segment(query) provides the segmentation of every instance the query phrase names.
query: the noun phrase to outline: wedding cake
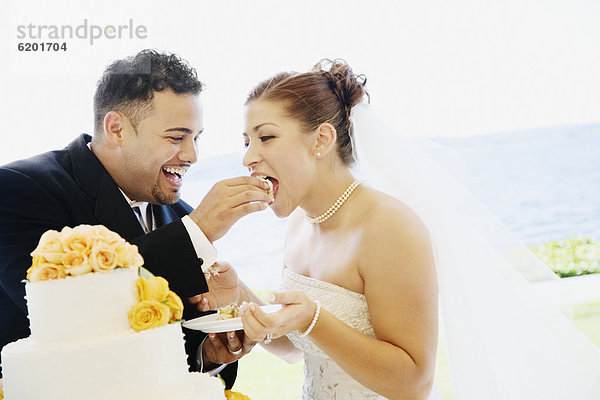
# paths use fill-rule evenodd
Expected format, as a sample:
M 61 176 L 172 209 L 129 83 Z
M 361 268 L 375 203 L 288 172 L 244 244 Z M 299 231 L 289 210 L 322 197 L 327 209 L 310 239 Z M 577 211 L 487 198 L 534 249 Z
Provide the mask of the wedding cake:
M 221 381 L 205 374 L 188 372 L 182 331 L 179 321 L 183 307 L 180 299 L 170 291 L 165 279 L 153 277 L 146 279 L 138 277 L 138 267 L 143 261 L 134 246 L 127 244 L 121 239 L 116 243 L 111 239 L 99 241 L 92 228 L 106 235 L 108 230 L 88 226 L 79 230 L 93 238 L 71 246 L 69 240 L 65 246 L 64 232 L 56 232 L 53 252 L 52 245 L 52 239 L 44 238 L 34 253 L 26 284 L 26 296 L 30 322 L 31 336 L 6 345 L 2 350 L 2 359 L 4 395 L 6 400 L 72 399 L 103 400 L 160 400 L 171 399 L 184 400 L 225 399 L 224 387 Z M 74 254 L 64 257 L 73 250 L 86 256 L 73 262 Z M 58 242 L 62 248 L 61 264 L 57 254 Z

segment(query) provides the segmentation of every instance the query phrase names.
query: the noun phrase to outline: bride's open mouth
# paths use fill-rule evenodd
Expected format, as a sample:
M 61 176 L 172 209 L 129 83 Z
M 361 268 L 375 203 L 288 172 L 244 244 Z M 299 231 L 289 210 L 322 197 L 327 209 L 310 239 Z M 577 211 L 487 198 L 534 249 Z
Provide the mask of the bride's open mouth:
M 260 179 L 266 182 L 271 186 L 268 190 L 268 194 L 271 196 L 273 200 L 269 203 L 270 205 L 274 203 L 277 197 L 278 190 L 279 186 L 279 182 L 276 178 L 269 176 L 256 174 L 258 175 L 254 175 L 255 177 Z

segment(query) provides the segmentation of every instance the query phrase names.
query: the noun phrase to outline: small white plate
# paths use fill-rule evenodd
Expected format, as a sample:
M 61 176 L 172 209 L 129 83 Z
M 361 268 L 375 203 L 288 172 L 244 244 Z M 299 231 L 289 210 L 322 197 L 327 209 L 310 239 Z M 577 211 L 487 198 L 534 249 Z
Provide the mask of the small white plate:
M 217 320 L 218 313 L 212 314 L 186 321 L 182 323 L 182 326 L 194 330 L 199 330 L 208 333 L 217 333 L 240 330 L 244 328 L 240 317 L 223 320 Z M 270 305 L 261 306 L 262 311 L 268 314 L 274 313 L 278 311 L 282 308 L 282 304 L 274 304 Z

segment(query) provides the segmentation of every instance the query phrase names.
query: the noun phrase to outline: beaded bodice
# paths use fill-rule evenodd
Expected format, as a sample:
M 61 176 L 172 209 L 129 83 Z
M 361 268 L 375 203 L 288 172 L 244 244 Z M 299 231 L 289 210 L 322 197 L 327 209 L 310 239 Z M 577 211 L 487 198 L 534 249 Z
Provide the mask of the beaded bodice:
M 343 400 L 347 399 L 358 400 L 377 400 L 385 398 L 368 389 L 351 377 L 332 360 L 307 337 L 301 337 L 296 331 L 287 335 L 296 347 L 304 351 L 304 369 L 305 377 L 302 400 L 328 400 L 332 399 Z M 311 299 L 320 301 L 323 308 L 345 323 L 367 336 L 376 338 L 371 321 L 367 303 L 364 295 L 347 289 L 331 283 L 303 276 L 293 272 L 286 268 L 283 273 L 281 291 L 302 291 Z M 441 399 L 441 395 L 435 389 L 429 400 Z

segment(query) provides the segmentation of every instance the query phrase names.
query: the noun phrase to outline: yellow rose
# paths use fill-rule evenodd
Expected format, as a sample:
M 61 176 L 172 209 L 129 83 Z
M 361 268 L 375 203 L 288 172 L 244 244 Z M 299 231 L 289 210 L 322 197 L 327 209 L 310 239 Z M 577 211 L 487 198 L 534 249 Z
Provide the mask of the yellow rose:
M 168 282 L 164 278 L 160 277 L 142 278 L 142 277 L 138 279 L 136 284 L 139 298 L 140 301 L 148 300 L 152 299 L 157 301 L 162 302 L 166 301 L 168 296 L 169 292 Z
M 125 243 L 125 240 L 118 234 L 110 230 L 106 227 L 102 225 L 96 225 L 90 227 L 90 231 L 93 238 L 95 242 L 99 242 L 104 243 L 109 245 L 113 245 L 119 243 Z
M 180 298 L 177 294 L 172 291 L 169 291 L 165 304 L 169 307 L 171 314 L 170 321 L 177 321 L 182 319 L 184 306 Z
M 117 265 L 124 267 L 139 267 L 143 265 L 144 261 L 141 255 L 139 254 L 137 246 L 124 242 L 125 243 L 113 245 L 113 248 L 117 254 Z
M 34 267 L 41 264 L 49 262 L 43 257 L 38 255 L 36 255 L 32 257 L 32 263 L 31 267 Z
M 50 280 L 55 279 L 67 277 L 63 266 L 50 263 L 41 263 L 32 265 L 27 271 L 27 278 L 30 282 L 34 282 Z
M 125 258 L 127 257 L 127 253 L 129 252 L 129 247 L 127 247 L 131 245 L 125 241 L 122 242 L 118 242 L 112 243 L 111 242 L 110 247 L 116 252 L 117 256 L 117 262 L 119 266 L 123 266 Z
M 225 395 L 226 393 L 226 400 L 249 400 L 251 399 L 247 396 L 242 394 L 243 393 L 235 392 L 230 390 L 226 390 Z
M 62 244 L 60 240 L 60 233 L 54 230 L 49 230 L 42 235 L 39 242 L 37 247 L 31 254 L 32 257 L 43 257 L 46 261 L 51 263 L 60 264 L 63 252 Z
M 144 300 L 133 306 L 128 313 L 128 317 L 130 325 L 137 333 L 143 330 L 154 328 L 166 325 L 169 321 L 170 315 L 169 307 L 155 300 Z
M 74 251 L 79 252 L 85 255 L 89 255 L 91 251 L 94 241 L 88 225 L 80 225 L 80 226 L 67 230 L 63 229 L 60 236 L 60 240 L 64 251 L 67 252 Z
M 84 253 L 77 251 L 70 251 L 62 255 L 62 264 L 67 274 L 73 276 L 77 276 L 85 274 L 92 272 L 92 268 L 88 261 L 88 257 Z
M 92 268 L 95 272 L 108 271 L 112 270 L 117 267 L 117 255 L 113 248 L 106 244 L 102 243 L 96 243 L 93 248 L 88 260 Z

